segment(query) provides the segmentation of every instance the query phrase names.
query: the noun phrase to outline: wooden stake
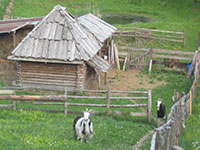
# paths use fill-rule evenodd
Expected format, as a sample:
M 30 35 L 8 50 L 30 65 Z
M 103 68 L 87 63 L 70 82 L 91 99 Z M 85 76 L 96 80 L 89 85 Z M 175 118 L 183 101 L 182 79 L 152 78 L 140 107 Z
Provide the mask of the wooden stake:
M 111 94 L 111 90 L 109 86 L 107 89 L 107 115 L 111 114 L 110 113 L 110 106 Z
M 189 94 L 190 92 L 190 115 L 192 115 L 192 90 L 190 90 Z
M 104 85 L 106 85 L 107 81 L 107 72 L 105 72 L 104 77 Z
M 152 62 L 153 62 L 151 58 L 149 65 L 149 73 L 151 73 L 152 67 Z
M 127 55 L 124 61 L 123 67 L 123 71 L 125 71 L 127 59 Z
M 148 122 L 151 122 L 151 116 L 152 102 L 152 95 L 151 90 L 148 90 L 148 116 L 147 114 L 148 118 Z
M 65 88 L 64 97 L 65 102 L 64 103 L 64 112 L 67 116 L 67 88 Z

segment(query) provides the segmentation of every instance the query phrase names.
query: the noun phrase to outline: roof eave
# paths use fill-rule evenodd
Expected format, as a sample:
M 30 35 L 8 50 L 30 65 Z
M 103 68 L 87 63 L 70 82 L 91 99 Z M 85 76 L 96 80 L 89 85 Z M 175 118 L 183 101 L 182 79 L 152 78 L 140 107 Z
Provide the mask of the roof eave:
M 68 64 L 84 64 L 84 61 L 70 61 L 56 60 L 52 60 L 54 59 L 50 60 L 40 59 L 28 58 L 24 58 L 12 56 L 8 56 L 8 58 L 6 59 L 16 61 L 21 61 L 36 62 L 40 62 L 49 63 L 53 63 Z

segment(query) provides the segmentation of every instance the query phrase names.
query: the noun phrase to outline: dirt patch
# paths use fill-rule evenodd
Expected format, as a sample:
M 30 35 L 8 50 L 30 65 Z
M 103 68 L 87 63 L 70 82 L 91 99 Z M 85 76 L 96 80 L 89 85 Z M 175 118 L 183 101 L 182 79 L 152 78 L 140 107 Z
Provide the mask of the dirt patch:
M 110 69 L 107 75 L 107 85 L 103 85 L 103 88 L 105 88 L 108 86 L 109 86 L 114 90 L 128 90 L 145 89 L 152 89 L 160 85 L 165 84 L 165 82 L 163 81 L 159 81 L 155 79 L 151 79 L 146 75 L 142 74 L 141 75 L 139 70 L 131 70 L 125 71 L 114 69 Z M 104 79 L 103 77 L 102 79 Z

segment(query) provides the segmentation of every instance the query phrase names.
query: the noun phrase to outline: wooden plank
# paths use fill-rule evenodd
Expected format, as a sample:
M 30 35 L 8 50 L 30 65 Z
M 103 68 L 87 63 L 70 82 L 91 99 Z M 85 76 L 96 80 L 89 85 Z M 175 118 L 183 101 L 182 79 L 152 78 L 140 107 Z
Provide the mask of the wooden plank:
M 34 105 L 64 105 L 64 103 L 52 102 L 53 103 L 47 102 L 33 102 Z
M 67 84 L 67 82 L 63 84 L 62 82 L 60 83 L 53 82 L 55 83 L 48 82 L 44 82 L 34 81 L 23 80 L 23 85 L 24 83 L 27 84 L 25 83 L 30 84 L 36 84 L 49 85 L 63 86 L 71 86 L 75 87 L 77 85 L 74 83 L 70 83 L 68 82 Z
M 147 116 L 147 113 L 145 112 L 131 112 L 130 115 L 133 116 L 138 117 L 143 116 Z
M 69 53 L 70 57 L 69 60 L 72 61 L 74 60 L 75 51 L 76 49 L 75 45 L 75 41 L 73 41 L 72 44 L 70 54 Z
M 68 105 L 73 106 L 81 106 L 96 107 L 107 107 L 107 104 L 86 104 L 80 103 L 82 104 L 78 103 L 68 103 Z M 137 104 L 133 105 L 110 105 L 110 107 L 115 108 L 121 108 L 119 107 L 126 108 L 130 108 L 141 107 L 145 107 L 148 105 L 146 104 Z
M 183 32 L 169 31 L 163 30 L 153 29 L 139 28 L 137 29 L 140 30 L 146 31 L 159 32 L 166 33 L 179 34 L 184 35 L 184 33 Z M 136 27 L 120 27 L 122 28 L 118 28 L 121 29 L 136 29 Z
M 172 63 L 170 62 L 161 61 L 157 60 L 153 60 L 153 64 L 160 64 L 165 65 L 169 65 Z M 181 67 L 185 67 L 189 64 L 188 63 L 180 62 L 173 62 L 173 66 L 174 65 Z
M 174 50 L 158 49 L 152 49 L 153 53 L 162 53 L 171 54 L 175 54 L 180 55 L 178 54 L 182 55 L 186 55 L 193 56 L 194 54 L 194 52 L 188 52 L 177 50 L 176 51 Z
M 0 100 L 15 100 L 19 101 L 17 100 L 26 101 L 46 101 L 61 102 L 65 102 L 64 98 L 62 97 L 64 96 L 33 96 L 23 95 L 19 96 L 14 95 L 10 96 L 0 96 Z
M 75 81 L 71 80 L 73 81 L 60 80 L 55 78 L 54 80 L 52 79 L 47 79 L 33 78 L 22 78 L 23 81 L 22 82 L 27 81 L 31 81 L 35 82 L 33 81 L 40 82 L 44 82 L 55 83 L 59 83 L 63 84 L 61 83 L 67 84 L 68 83 L 77 85 L 76 84 L 76 79 Z
M 0 104 L 0 109 L 4 108 L 7 109 L 15 107 L 12 105 L 14 104 L 6 104 L 8 105 L 4 104 Z
M 5 94 L 14 95 L 15 93 L 15 91 L 13 90 L 0 90 L 0 94 Z
M 63 74 L 59 75 L 61 74 L 53 74 L 39 73 L 24 72 L 22 72 L 22 76 L 25 75 L 23 76 L 36 77 L 42 77 L 42 76 L 46 77 L 50 76 L 48 77 L 62 78 L 67 78 L 76 79 L 77 77 L 75 75 L 71 74 L 61 75 Z
M 77 103 L 67 103 L 68 106 L 81 106 L 94 107 L 106 107 L 106 104 L 91 104 Z
M 137 104 L 133 105 L 110 105 L 110 107 L 115 108 L 124 107 L 125 108 L 129 108 L 142 107 L 147 107 L 147 104 Z
M 123 49 L 128 50 L 137 51 L 146 52 L 150 50 L 146 48 L 133 48 L 125 46 L 116 46 L 120 49 Z
M 170 56 L 162 55 L 152 54 L 152 57 L 155 58 L 166 58 L 180 60 L 193 60 L 191 58 L 185 57 L 174 56 Z
M 111 97 L 111 99 L 116 100 L 120 99 L 123 100 L 147 100 L 149 98 L 147 97 Z
M 111 90 L 111 93 L 126 93 L 139 94 L 147 94 L 147 91 L 121 91 L 115 90 Z M 108 91 L 106 90 L 81 90 L 84 92 L 88 92 L 101 93 L 105 93 Z

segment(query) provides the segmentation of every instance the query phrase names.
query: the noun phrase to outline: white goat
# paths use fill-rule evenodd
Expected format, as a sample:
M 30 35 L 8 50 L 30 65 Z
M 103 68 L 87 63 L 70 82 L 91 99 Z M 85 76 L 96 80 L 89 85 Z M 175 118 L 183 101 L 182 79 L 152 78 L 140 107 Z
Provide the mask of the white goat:
M 84 139 L 86 141 L 91 138 L 92 138 L 93 134 L 93 125 L 90 119 L 90 114 L 91 110 L 87 111 L 89 110 L 87 108 L 85 112 L 83 112 L 84 116 L 77 116 L 74 121 L 73 126 L 74 131 L 75 135 L 75 137 L 76 139 L 81 141 L 81 143 Z

